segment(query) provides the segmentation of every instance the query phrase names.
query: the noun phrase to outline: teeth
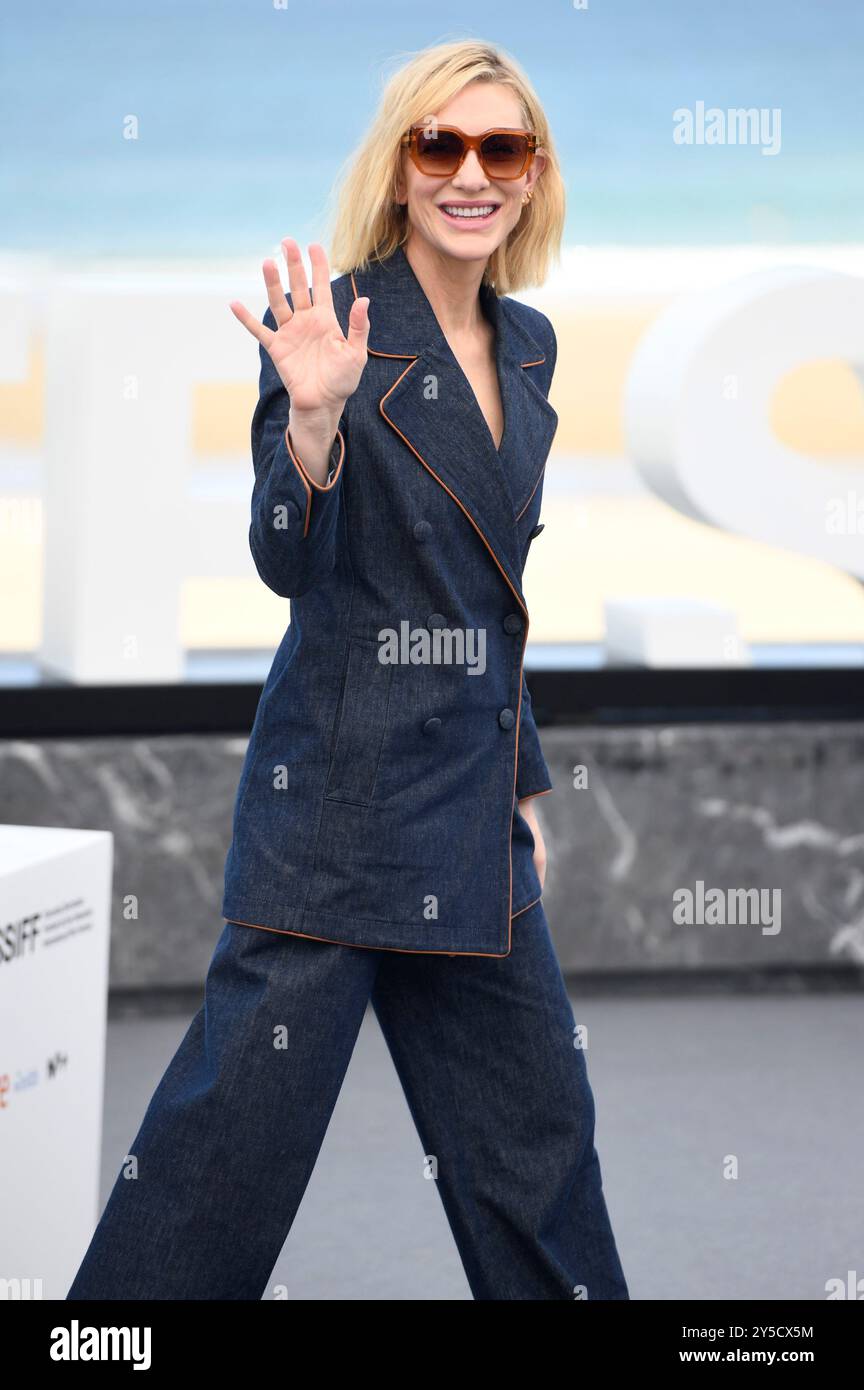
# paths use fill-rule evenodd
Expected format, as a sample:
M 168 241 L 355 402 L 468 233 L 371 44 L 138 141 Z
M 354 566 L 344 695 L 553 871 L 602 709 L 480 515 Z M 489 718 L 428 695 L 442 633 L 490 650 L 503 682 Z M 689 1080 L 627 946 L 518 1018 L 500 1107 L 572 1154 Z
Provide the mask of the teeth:
M 485 205 L 474 207 L 456 207 L 449 205 L 443 205 L 445 211 L 448 215 L 467 218 L 489 216 L 495 209 L 495 205 Z

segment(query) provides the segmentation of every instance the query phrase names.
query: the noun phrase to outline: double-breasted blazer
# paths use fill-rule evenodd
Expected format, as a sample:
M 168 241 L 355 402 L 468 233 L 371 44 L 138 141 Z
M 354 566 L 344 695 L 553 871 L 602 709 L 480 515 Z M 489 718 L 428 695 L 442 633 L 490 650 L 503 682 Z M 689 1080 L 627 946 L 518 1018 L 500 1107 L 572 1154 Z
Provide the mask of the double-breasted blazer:
M 370 296 L 368 364 L 340 419 L 325 486 L 308 476 L 287 432 L 290 399 L 263 344 L 258 401 L 251 427 L 254 479 L 249 540 L 258 575 L 273 591 L 291 600 L 291 619 L 262 691 L 237 791 L 222 910 L 228 920 L 355 946 L 451 954 L 507 956 L 518 915 L 541 898 L 532 858 L 533 838 L 515 802 L 551 789 L 523 671 L 529 619 L 521 582 L 528 549 L 538 533 L 544 470 L 558 419 L 547 398 L 557 355 L 553 327 L 541 312 L 483 285 L 480 303 L 496 329 L 496 363 L 505 421 L 500 449 L 402 248 L 389 257 L 331 282 L 334 310 L 344 333 L 353 299 Z M 269 306 L 263 322 L 276 328 Z

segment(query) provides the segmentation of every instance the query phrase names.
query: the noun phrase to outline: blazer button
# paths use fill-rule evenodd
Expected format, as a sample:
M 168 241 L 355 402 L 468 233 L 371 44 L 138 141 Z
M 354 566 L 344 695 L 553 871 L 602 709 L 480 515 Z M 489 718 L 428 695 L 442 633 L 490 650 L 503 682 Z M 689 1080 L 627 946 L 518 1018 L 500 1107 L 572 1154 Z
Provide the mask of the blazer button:
M 503 621 L 503 627 L 506 633 L 510 635 L 516 635 L 522 631 L 522 622 L 519 616 L 515 614 L 508 614 Z
M 447 624 L 447 619 L 442 615 L 438 613 L 432 613 L 427 619 L 427 627 L 431 630 L 442 628 L 446 628 Z
M 297 504 L 293 499 L 287 499 L 284 504 L 285 506 L 287 515 L 293 520 L 299 520 L 301 515 L 299 506 Z
M 509 708 L 505 708 L 499 712 L 498 721 L 501 728 L 508 731 L 514 727 L 516 720 L 513 710 Z
M 432 717 L 425 722 L 423 726 L 423 731 L 425 735 L 436 736 L 440 731 L 442 722 L 439 717 Z
M 538 536 L 542 531 L 544 529 L 545 523 L 540 523 L 530 532 L 529 536 L 529 540 L 532 540 Z
M 425 520 L 420 520 L 413 526 L 413 534 L 416 541 L 421 544 L 425 543 L 431 538 L 432 532 L 432 528 L 429 522 Z

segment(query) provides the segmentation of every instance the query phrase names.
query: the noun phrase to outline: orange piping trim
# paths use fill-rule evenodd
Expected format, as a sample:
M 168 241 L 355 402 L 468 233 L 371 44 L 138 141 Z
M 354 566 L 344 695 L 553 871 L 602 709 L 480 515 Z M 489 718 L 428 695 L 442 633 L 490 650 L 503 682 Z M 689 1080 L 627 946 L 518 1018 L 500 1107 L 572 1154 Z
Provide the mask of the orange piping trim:
M 415 353 L 387 353 L 367 347 L 367 352 L 373 355 L 385 357 L 396 358 L 406 360 L 410 358 L 415 358 L 419 355 Z M 524 362 L 519 365 L 523 368 L 543 364 L 546 360 L 545 355 L 535 361 Z M 359 298 L 353 272 L 349 273 L 355 300 Z
M 533 799 L 539 796 L 550 794 L 555 788 L 550 788 L 534 793 L 528 794 L 518 799 L 519 803 L 520 803 L 526 800 Z
M 453 952 L 415 948 L 382 947 L 368 946 L 358 943 L 344 942 L 334 938 L 326 938 L 307 933 L 269 927 L 245 922 L 240 919 L 223 919 L 238 924 L 282 934 L 292 935 L 333 944 L 347 945 L 356 949 L 387 950 L 410 954 L 438 954 L 452 956 L 457 955 L 498 959 L 506 958 L 510 953 L 510 941 L 507 953 Z M 521 915 L 527 908 L 514 915 Z
M 430 474 L 458 505 L 480 537 L 524 614 L 526 619 L 522 649 L 520 656 L 519 689 L 515 728 L 516 727 L 513 787 L 511 797 L 511 828 L 509 832 L 509 881 L 508 918 L 508 955 L 511 949 L 512 935 L 512 880 L 513 876 L 512 859 L 512 816 L 516 798 L 516 784 L 518 772 L 519 731 L 521 718 L 522 676 L 528 628 L 528 610 L 507 576 L 485 536 L 470 513 L 440 478 L 383 410 L 385 401 L 418 359 L 416 356 L 400 375 L 378 404 L 382 416 L 411 450 Z
M 373 355 L 387 357 L 393 357 L 405 359 L 411 358 L 416 360 L 417 354 L 408 354 L 384 353 L 373 349 L 367 346 L 367 352 Z M 350 278 L 355 300 L 359 297 L 353 272 L 350 272 Z
M 366 349 L 370 354 L 387 358 L 393 358 L 403 360 L 411 360 L 412 362 L 417 360 L 418 354 L 406 354 L 388 353 L 368 348 Z
M 436 481 L 460 508 L 476 531 L 524 614 L 526 621 L 520 658 L 519 691 L 517 704 L 513 787 L 511 797 L 510 829 L 508 833 L 509 857 L 508 945 L 507 956 L 512 948 L 512 895 L 513 868 L 512 863 L 512 816 L 516 801 L 516 786 L 518 771 L 519 732 L 520 728 L 524 658 L 527 641 L 529 615 L 525 604 L 513 586 L 488 541 L 471 514 L 440 478 L 385 412 L 384 403 L 418 359 L 418 354 L 402 354 L 378 352 L 366 349 L 374 355 L 393 358 L 410 359 L 409 364 L 381 399 L 379 403 L 379 412 Z M 352 271 L 350 277 L 355 299 L 359 296 Z M 494 953 L 448 953 L 443 954 L 459 954 L 490 955 Z M 413 953 L 442 954 L 433 951 Z M 529 363 L 521 365 L 536 365 Z M 493 958 L 503 958 L 497 955 Z
M 531 502 L 539 485 L 545 471 L 545 466 L 540 472 L 533 488 L 525 504 L 516 517 L 517 522 L 527 509 Z M 522 368 L 545 363 L 545 356 L 535 362 L 522 363 Z
M 434 954 L 480 958 L 504 959 L 512 953 L 512 920 L 539 902 L 539 898 L 508 917 L 508 948 L 506 953 L 454 952 L 416 948 L 369 947 L 356 943 L 341 942 L 337 939 L 245 922 L 240 919 L 223 919 L 238 924 L 262 930 L 335 944 L 347 945 L 357 949 L 387 950 L 408 954 Z M 528 619 L 528 611 L 500 564 L 491 547 L 472 516 L 388 417 L 383 409 L 384 402 L 418 358 L 417 354 L 400 354 L 379 352 L 367 347 L 367 352 L 384 357 L 410 359 L 410 364 L 378 404 L 382 415 L 439 484 L 458 505 L 479 535 L 508 586 Z M 514 774 L 511 808 L 511 824 L 508 837 L 509 851 L 509 907 L 512 907 L 512 810 L 516 803 L 516 783 L 518 772 L 518 752 L 522 694 L 522 676 L 528 626 L 526 621 L 525 632 L 520 660 L 520 677 L 516 724 Z M 311 504 L 311 492 L 305 472 L 292 450 L 286 427 L 285 437 L 289 453 L 298 468 L 307 491 L 307 513 L 304 537 L 308 528 L 309 509 Z M 350 276 L 355 299 L 358 298 L 353 272 Z M 343 438 L 339 469 L 344 457 L 345 447 Z M 315 484 L 322 492 L 328 490 Z M 329 486 L 334 485 L 338 472 Z M 521 365 L 537 365 L 530 363 Z
M 525 504 L 516 517 L 517 522 L 527 509 L 536 491 L 545 470 L 545 466 L 541 470 L 533 489 Z M 535 361 L 524 362 L 520 365 L 524 368 L 545 363 L 546 359 L 545 356 Z
M 528 910 L 542 900 L 539 896 L 538 898 L 527 904 L 525 908 L 521 909 L 511 917 L 511 921 Z
M 545 472 L 545 465 L 540 471 L 540 472 L 533 488 L 525 504 L 518 514 L 515 519 L 518 521 L 527 509 L 531 502 L 536 492 L 542 478 Z
M 332 489 L 338 481 L 345 455 L 345 441 L 341 431 L 337 427 L 337 436 L 340 441 L 341 451 L 334 476 L 328 484 L 324 485 L 319 484 L 308 474 L 299 457 L 295 455 L 291 442 L 288 426 L 285 432 L 285 442 L 291 459 L 300 475 L 307 496 L 303 536 L 307 535 L 309 529 L 313 486 L 318 492 L 326 492 Z
M 410 363 L 384 395 L 379 403 L 379 410 L 383 417 L 411 450 L 427 470 L 464 513 L 480 537 L 527 619 L 528 611 L 523 601 L 509 579 L 485 536 L 469 511 L 434 471 L 385 412 L 384 407 L 385 402 L 418 359 L 415 355 Z M 385 356 L 390 356 L 390 354 L 379 354 Z

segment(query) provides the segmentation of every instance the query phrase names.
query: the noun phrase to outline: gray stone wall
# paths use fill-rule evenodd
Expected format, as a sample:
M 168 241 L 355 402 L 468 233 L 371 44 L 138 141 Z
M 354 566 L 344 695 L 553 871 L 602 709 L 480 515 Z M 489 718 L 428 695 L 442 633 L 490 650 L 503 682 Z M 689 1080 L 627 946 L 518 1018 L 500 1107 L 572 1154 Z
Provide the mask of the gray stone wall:
M 550 862 L 543 900 L 564 968 L 575 970 L 635 970 L 844 965 L 857 968 L 864 964 L 864 724 L 810 722 L 553 729 L 544 732 L 543 745 L 556 788 L 536 802 Z M 705 889 L 723 889 L 725 911 L 713 921 L 675 922 L 678 891 L 696 892 L 700 880 Z M 729 922 L 732 892 L 759 889 L 760 921 Z
M 729 970 L 846 966 L 854 979 L 864 960 L 864 722 L 747 724 L 556 728 L 540 731 L 556 789 L 535 801 L 550 855 L 544 905 L 564 970 L 590 973 Z M 180 736 L 0 742 L 0 822 L 112 830 L 115 840 L 111 983 L 113 987 L 200 986 L 221 927 L 222 878 L 235 792 L 246 743 L 244 736 Z M 709 901 L 700 920 L 675 921 L 676 894 L 686 889 L 697 895 L 700 881 L 727 917 L 749 889 L 747 920 L 712 922 Z M 129 898 L 137 901 L 137 917 L 124 915 Z

